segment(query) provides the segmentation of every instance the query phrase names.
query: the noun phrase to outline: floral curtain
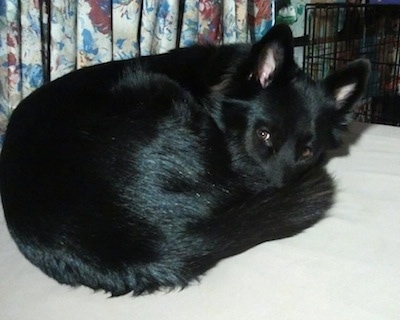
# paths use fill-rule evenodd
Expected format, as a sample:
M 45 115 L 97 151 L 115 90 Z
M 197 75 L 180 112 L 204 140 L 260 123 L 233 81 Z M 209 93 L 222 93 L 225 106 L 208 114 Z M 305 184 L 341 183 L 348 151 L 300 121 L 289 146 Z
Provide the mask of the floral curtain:
M 174 48 L 187 46 L 197 43 L 221 43 L 250 42 L 258 39 L 273 25 L 272 0 L 45 0 L 0 0 L 0 134 L 5 130 L 7 119 L 20 100 L 45 83 L 78 68 L 113 60 L 127 59 L 141 55 L 162 53 Z

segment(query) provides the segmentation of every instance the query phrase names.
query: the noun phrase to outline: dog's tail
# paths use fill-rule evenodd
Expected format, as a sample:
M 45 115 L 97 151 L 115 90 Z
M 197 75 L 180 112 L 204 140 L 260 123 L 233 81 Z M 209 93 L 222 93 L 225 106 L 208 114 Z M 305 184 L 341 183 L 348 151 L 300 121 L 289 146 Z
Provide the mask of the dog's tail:
M 333 203 L 335 189 L 332 177 L 322 168 L 317 168 L 310 172 L 296 183 L 281 189 L 267 190 L 261 192 L 240 205 L 214 216 L 212 220 L 204 221 L 204 225 L 195 228 L 205 232 L 204 238 L 214 247 L 209 250 L 218 256 L 209 255 L 208 257 L 216 260 L 237 254 L 265 241 L 289 237 L 301 232 L 321 219 Z

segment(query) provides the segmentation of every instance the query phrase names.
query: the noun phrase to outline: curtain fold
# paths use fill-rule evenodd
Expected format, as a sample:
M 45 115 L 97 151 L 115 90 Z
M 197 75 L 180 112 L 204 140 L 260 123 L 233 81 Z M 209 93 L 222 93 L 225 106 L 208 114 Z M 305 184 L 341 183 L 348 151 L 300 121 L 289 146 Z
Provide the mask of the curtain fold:
M 112 60 L 127 59 L 141 55 L 148 55 L 166 52 L 174 48 L 188 46 L 198 43 L 223 43 L 250 42 L 259 39 L 273 24 L 272 0 L 110 0 L 1 0 L 0 5 L 0 135 L 4 130 L 10 113 L 22 99 L 46 82 L 57 78 L 76 69 Z

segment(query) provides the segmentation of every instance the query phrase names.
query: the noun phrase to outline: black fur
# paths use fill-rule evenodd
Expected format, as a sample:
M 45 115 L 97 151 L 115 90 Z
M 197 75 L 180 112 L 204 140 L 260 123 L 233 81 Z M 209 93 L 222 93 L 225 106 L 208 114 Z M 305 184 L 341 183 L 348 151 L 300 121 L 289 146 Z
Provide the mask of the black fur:
M 353 105 L 362 93 L 369 70 L 368 62 L 359 60 L 320 83 L 315 83 L 306 77 L 293 61 L 292 37 L 288 27 L 276 26 L 256 45 L 200 46 L 176 50 L 166 54 L 104 64 L 76 71 L 44 86 L 22 101 L 11 117 L 2 152 L 0 166 L 2 199 L 9 230 L 22 252 L 30 261 L 59 282 L 106 290 L 117 296 L 130 292 L 136 295 L 162 289 L 183 287 L 224 258 L 241 252 L 264 241 L 291 236 L 314 224 L 331 205 L 334 191 L 332 180 L 322 167 L 322 158 L 325 151 L 338 146 Z

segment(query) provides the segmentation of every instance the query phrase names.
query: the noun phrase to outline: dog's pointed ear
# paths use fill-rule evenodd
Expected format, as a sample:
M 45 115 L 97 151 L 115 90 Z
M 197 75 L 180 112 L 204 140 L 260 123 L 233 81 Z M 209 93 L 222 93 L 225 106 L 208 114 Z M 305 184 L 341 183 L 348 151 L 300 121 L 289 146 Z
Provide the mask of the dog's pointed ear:
M 334 99 L 336 103 L 336 110 L 341 119 L 341 125 L 345 125 L 350 121 L 349 116 L 351 113 L 355 104 L 362 96 L 365 90 L 370 72 L 370 62 L 365 59 L 360 59 L 350 63 L 349 63 L 345 69 L 336 72 L 327 77 L 322 83 L 326 93 Z
M 283 74 L 287 66 L 295 66 L 293 58 L 293 38 L 291 30 L 287 25 L 281 24 L 283 25 L 277 25 L 270 29 L 266 35 L 258 42 L 252 46 L 250 61 L 251 61 L 252 65 L 249 77 L 256 79 L 263 88 L 265 88 L 276 78 L 281 74 Z

